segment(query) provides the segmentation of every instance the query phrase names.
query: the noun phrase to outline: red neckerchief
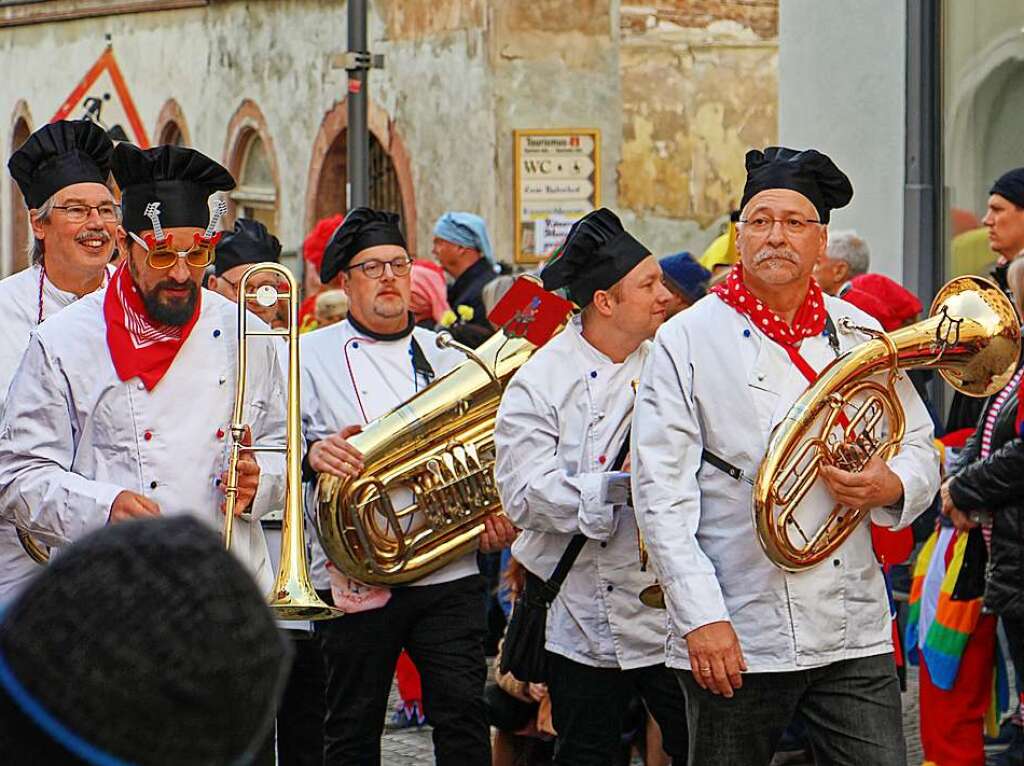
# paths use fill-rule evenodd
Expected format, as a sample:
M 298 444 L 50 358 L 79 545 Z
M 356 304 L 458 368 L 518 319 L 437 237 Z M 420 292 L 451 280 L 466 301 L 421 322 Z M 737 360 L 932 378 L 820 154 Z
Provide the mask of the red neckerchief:
M 748 317 L 760 331 L 784 348 L 801 373 L 812 383 L 817 377 L 817 373 L 798 352 L 798 344 L 805 338 L 822 334 L 826 324 L 826 313 L 821 289 L 813 278 L 809 282 L 808 291 L 793 320 L 792 325 L 788 324 L 775 312 L 769 308 L 749 290 L 744 282 L 742 264 L 737 262 L 725 280 L 712 288 L 713 292 L 725 303 L 738 312 Z
M 104 314 L 107 330 L 107 343 L 115 369 L 120 380 L 125 381 L 138 376 L 149 391 L 154 388 L 169 368 L 198 319 L 201 307 L 201 290 L 198 296 L 193 315 L 185 325 L 177 326 L 152 323 L 126 265 L 122 263 L 112 277 L 104 298 Z

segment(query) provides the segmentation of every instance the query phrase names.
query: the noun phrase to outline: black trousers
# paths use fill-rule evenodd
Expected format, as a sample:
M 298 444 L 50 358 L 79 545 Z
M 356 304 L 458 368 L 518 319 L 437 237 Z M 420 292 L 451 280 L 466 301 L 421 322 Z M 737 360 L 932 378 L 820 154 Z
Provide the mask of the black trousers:
M 743 674 L 743 685 L 730 700 L 700 688 L 690 671 L 675 671 L 686 693 L 688 726 L 691 733 L 689 763 L 701 766 L 768 766 L 783 732 L 798 712 L 802 715 L 816 763 L 843 766 L 907 766 L 899 684 L 892 654 L 841 661 L 806 671 Z
M 664 751 L 673 757 L 674 764 L 686 764 L 688 745 L 685 700 L 672 671 L 662 665 L 627 670 L 591 667 L 548 652 L 548 685 L 552 706 L 552 722 L 557 733 L 554 763 L 563 766 L 610 766 L 615 763 L 619 750 L 624 718 L 631 698 L 638 694 L 661 729 Z
M 323 766 L 323 725 L 325 713 L 324 694 L 325 673 L 320 644 L 314 635 L 297 631 L 288 631 L 291 635 L 294 652 L 294 660 L 278 711 L 277 722 L 277 742 L 278 766 Z
M 485 622 L 482 579 L 476 575 L 447 583 L 414 587 L 396 587 L 385 607 L 315 624 L 326 667 L 326 717 L 324 731 L 324 766 L 378 766 L 381 758 L 381 737 L 397 658 L 405 647 L 421 674 L 424 708 L 432 727 L 437 766 L 490 766 L 490 735 L 483 697 L 486 672 L 484 653 Z

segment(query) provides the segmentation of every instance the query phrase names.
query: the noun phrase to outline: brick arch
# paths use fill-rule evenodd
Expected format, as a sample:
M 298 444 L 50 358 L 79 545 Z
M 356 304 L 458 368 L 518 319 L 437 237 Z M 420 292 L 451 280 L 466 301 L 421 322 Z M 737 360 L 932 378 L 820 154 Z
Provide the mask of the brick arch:
M 27 244 L 29 233 L 28 210 L 19 188 L 12 178 L 10 184 L 10 201 L 9 205 L 10 237 L 9 243 L 10 257 L 4 265 L 9 264 L 12 273 L 28 266 Z M 7 154 L 8 158 L 33 132 L 33 119 L 27 102 L 22 98 L 16 104 L 10 120 L 11 130 L 10 145 Z
M 258 135 L 262 142 L 268 158 L 274 185 L 276 210 L 279 216 L 282 207 L 280 177 L 275 147 L 264 116 L 255 102 L 244 98 L 229 122 L 223 156 L 225 166 L 238 182 L 240 176 L 242 160 L 249 141 L 254 134 Z M 235 202 L 229 198 L 228 228 L 235 221 Z
M 162 144 L 167 142 L 169 131 L 176 127 L 181 137 L 181 145 L 186 146 L 191 146 L 191 135 L 183 111 L 178 103 L 174 98 L 170 98 L 164 104 L 158 116 L 153 133 L 155 144 Z
M 395 123 L 382 108 L 370 100 L 368 108 L 368 125 L 370 133 L 381 145 L 391 161 L 397 178 L 402 201 L 402 213 L 410 253 L 416 254 L 416 207 L 410 157 Z M 308 173 L 305 206 L 305 231 L 310 231 L 325 211 L 318 214 L 317 196 L 325 169 L 325 161 L 332 146 L 347 130 L 347 101 L 343 100 L 335 103 L 325 114 L 313 146 L 312 155 Z M 343 210 L 334 210 L 328 212 L 346 212 Z

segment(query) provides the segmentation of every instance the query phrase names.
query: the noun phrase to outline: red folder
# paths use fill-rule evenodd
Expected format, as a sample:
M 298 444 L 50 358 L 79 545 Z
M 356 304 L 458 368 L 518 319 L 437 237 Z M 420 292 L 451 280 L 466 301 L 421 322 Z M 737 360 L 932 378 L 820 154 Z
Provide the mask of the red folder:
M 494 325 L 502 328 L 509 337 L 524 337 L 536 346 L 541 346 L 548 341 L 571 314 L 572 310 L 571 302 L 545 290 L 532 279 L 520 277 L 492 310 L 488 317 Z

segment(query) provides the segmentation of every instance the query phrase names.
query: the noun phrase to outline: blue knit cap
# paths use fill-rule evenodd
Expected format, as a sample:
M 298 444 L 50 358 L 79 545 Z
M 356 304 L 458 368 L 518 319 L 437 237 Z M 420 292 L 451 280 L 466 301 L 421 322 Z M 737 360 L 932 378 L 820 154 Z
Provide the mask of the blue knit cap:
M 695 302 L 706 294 L 708 283 L 711 277 L 711 273 L 697 262 L 689 252 L 684 251 L 679 253 L 661 258 L 659 262 L 664 275 L 674 287 L 684 294 L 691 302 Z

